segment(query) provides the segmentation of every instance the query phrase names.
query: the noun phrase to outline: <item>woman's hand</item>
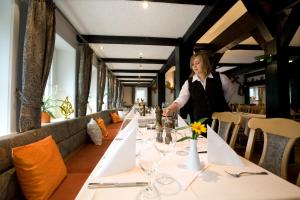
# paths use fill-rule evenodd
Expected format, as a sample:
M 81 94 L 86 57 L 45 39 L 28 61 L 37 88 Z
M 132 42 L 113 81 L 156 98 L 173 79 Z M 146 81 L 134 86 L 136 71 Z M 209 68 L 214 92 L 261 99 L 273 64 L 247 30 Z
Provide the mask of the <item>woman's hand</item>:
M 168 106 L 167 108 L 163 108 L 163 116 L 168 116 L 170 112 L 170 110 Z

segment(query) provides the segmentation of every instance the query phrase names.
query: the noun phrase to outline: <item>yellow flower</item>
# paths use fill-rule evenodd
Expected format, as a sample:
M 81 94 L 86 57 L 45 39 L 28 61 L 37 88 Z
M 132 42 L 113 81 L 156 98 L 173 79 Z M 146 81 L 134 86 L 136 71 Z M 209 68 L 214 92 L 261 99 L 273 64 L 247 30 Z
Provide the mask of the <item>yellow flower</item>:
M 207 131 L 207 127 L 206 129 L 205 124 L 201 124 L 207 120 L 207 118 L 203 118 L 201 119 L 197 122 L 195 122 L 193 123 L 188 126 L 180 127 L 175 130 L 182 130 L 187 128 L 191 128 L 192 130 L 192 136 L 187 136 L 183 137 L 176 141 L 179 142 L 189 139 L 193 139 L 196 140 L 199 136 L 201 133 L 205 133 Z
M 204 125 L 199 122 L 195 122 L 191 124 L 192 131 L 193 131 L 198 135 L 199 135 L 204 132 L 206 132 L 206 128 L 205 125 Z

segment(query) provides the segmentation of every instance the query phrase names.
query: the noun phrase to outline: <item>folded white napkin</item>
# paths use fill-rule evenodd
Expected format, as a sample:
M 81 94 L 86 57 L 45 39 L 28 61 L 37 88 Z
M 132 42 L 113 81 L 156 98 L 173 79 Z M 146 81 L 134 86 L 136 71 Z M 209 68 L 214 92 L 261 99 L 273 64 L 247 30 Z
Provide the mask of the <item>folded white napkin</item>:
M 239 155 L 237 155 L 235 151 L 214 131 L 211 127 L 207 126 L 207 135 L 208 143 L 207 148 L 208 154 L 207 152 L 208 162 L 212 163 L 226 165 L 245 166 Z
M 119 173 L 127 171 L 135 167 L 136 161 L 136 135 L 138 126 L 137 125 L 137 120 L 132 120 L 122 131 L 122 133 L 118 133 L 122 136 L 121 140 L 115 141 L 112 144 L 103 157 L 100 163 L 100 166 L 97 171 L 95 177 L 99 177 L 108 176 Z
M 116 137 L 116 138 L 123 139 L 125 138 L 123 137 L 125 137 L 133 131 L 138 128 L 138 119 L 136 118 L 132 118 L 134 119 L 131 119 L 129 123 L 121 130 L 119 132 L 117 136 Z

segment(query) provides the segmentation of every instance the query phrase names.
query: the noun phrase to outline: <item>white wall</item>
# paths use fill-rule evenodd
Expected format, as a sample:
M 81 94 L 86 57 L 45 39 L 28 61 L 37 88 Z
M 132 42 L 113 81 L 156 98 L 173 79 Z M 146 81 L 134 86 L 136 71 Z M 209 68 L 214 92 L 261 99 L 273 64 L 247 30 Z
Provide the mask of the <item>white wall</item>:
M 243 96 L 238 95 L 238 91 L 239 85 L 238 83 L 233 83 L 234 92 L 231 99 L 230 99 L 229 103 L 234 104 L 244 104 L 245 102 L 245 98 L 244 94 Z M 244 83 L 244 75 L 239 75 L 241 76 L 237 76 L 239 77 L 238 80 L 240 83 Z

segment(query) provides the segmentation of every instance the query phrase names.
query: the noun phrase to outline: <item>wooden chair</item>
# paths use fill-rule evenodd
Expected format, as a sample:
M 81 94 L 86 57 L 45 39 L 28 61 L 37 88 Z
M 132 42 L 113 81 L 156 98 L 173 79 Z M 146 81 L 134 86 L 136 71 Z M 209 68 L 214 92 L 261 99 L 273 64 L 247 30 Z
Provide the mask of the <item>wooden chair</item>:
M 287 178 L 287 167 L 289 155 L 294 144 L 297 138 L 300 137 L 300 123 L 289 119 L 279 118 L 260 119 L 256 118 L 253 118 L 249 120 L 248 124 L 250 131 L 246 149 L 245 158 L 249 160 L 252 154 L 255 141 L 255 137 L 256 129 L 262 129 L 264 136 L 264 142 L 262 154 L 260 158 L 259 165 L 277 175 L 285 179 Z M 298 179 L 300 183 L 300 179 L 298 178 Z
M 232 130 L 229 145 L 233 148 L 234 148 L 236 141 L 239 129 L 242 119 L 242 118 L 238 113 L 224 112 L 214 112 L 212 116 L 213 121 L 212 124 L 212 129 L 216 130 L 217 125 L 218 123 L 218 128 L 217 132 L 221 138 L 222 138 L 227 142 L 229 134 L 229 131 Z M 234 124 L 233 128 L 231 129 L 232 124 Z

